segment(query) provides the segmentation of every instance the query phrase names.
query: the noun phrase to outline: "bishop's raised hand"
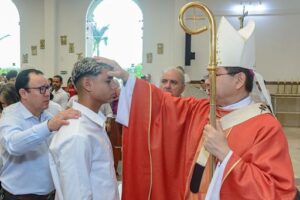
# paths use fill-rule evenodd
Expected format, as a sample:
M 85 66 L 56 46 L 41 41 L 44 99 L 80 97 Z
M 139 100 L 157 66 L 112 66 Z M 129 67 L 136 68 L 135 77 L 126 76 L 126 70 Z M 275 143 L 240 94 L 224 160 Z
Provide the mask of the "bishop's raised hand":
M 109 71 L 108 74 L 110 76 L 114 76 L 114 77 L 122 79 L 125 83 L 126 82 L 129 76 L 128 72 L 123 69 L 116 61 L 103 57 L 93 57 L 95 58 L 97 62 L 106 64 L 112 67 L 113 67 L 113 71 Z

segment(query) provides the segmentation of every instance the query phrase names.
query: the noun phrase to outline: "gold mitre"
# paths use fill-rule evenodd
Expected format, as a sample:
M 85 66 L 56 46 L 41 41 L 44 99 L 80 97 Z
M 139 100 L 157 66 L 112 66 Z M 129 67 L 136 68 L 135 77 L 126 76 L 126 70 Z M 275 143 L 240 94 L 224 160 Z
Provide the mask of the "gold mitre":
M 237 31 L 227 20 L 225 17 L 222 17 L 218 27 L 217 40 L 217 57 L 218 67 L 240 67 L 249 69 L 253 69 L 255 65 L 255 39 L 254 35 L 255 25 L 254 21 L 250 21 L 245 27 Z

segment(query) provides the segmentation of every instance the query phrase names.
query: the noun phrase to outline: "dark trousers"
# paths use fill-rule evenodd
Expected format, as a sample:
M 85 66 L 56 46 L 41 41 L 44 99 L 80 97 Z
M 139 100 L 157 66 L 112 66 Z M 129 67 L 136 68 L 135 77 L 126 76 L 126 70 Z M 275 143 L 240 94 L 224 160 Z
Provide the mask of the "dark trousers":
M 297 190 L 297 194 L 295 200 L 300 200 L 300 194 L 299 190 Z
M 54 191 L 50 193 L 47 195 L 42 195 L 30 194 L 18 195 L 14 195 L 6 191 L 2 188 L 1 195 L 0 199 L 3 200 L 54 200 L 55 196 L 55 192 Z

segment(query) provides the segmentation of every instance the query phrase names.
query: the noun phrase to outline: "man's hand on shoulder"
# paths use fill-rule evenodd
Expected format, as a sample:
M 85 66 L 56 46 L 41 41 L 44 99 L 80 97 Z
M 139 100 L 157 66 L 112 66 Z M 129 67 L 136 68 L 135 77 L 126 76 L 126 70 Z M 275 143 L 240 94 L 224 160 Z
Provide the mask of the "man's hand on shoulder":
M 50 131 L 55 131 L 59 130 L 60 127 L 64 125 L 68 125 L 70 123 L 66 120 L 71 119 L 76 119 L 80 117 L 81 116 L 80 112 L 74 109 L 70 108 L 70 109 L 65 110 L 61 112 L 56 115 L 51 119 L 48 122 L 48 127 Z

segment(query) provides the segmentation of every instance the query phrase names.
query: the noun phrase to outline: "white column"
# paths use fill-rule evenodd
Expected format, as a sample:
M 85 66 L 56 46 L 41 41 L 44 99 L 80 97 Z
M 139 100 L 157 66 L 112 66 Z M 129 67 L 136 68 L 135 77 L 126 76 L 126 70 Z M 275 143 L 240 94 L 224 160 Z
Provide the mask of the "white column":
M 58 73 L 57 58 L 58 56 L 56 52 L 57 52 L 57 46 L 59 39 L 56 33 L 57 33 L 57 18 L 56 20 L 57 12 L 57 0 L 44 0 L 44 31 L 45 39 L 44 62 L 43 71 L 47 76 L 52 77 L 52 76 L 57 74 Z

